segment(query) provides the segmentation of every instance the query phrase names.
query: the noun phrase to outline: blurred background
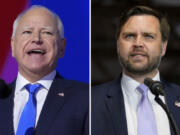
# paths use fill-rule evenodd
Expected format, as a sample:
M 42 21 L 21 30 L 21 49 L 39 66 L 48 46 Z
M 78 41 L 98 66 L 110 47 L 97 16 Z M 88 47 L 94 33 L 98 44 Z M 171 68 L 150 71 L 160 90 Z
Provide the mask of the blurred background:
M 120 15 L 124 9 L 126 9 L 135 5 L 147 5 L 167 13 L 168 19 L 171 26 L 171 32 L 166 55 L 162 60 L 160 67 L 160 72 L 163 78 L 171 82 L 175 83 L 180 84 L 180 0 L 91 0 L 91 34 L 92 38 L 91 45 L 91 57 L 92 55 L 91 62 L 92 85 L 96 85 L 113 79 L 119 76 L 121 69 L 117 56 L 115 34 L 115 24 L 117 19 Z
M 0 35 L 0 41 L 1 45 L 0 50 L 0 78 L 4 79 L 8 83 L 15 79 L 17 72 L 17 64 L 14 58 L 11 57 L 11 51 L 10 44 L 12 29 L 13 22 L 18 14 L 25 9 L 33 5 L 41 5 L 45 6 L 53 11 L 59 15 L 64 25 L 65 37 L 67 41 L 66 50 L 64 58 L 59 59 L 58 63 L 57 70 L 63 77 L 84 82 L 89 82 L 89 0 L 13 0 L 9 1 L 2 1 L 0 7 L 0 18 L 1 16 L 0 26 L 1 30 Z

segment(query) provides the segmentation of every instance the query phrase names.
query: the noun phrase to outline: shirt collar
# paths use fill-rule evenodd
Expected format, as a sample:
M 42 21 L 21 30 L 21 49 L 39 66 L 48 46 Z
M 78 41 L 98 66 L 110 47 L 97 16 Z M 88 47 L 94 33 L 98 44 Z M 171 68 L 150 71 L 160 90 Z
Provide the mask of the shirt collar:
M 125 91 L 124 92 L 128 95 L 130 96 L 131 94 L 131 96 L 135 94 L 136 92 L 137 94 L 136 88 L 141 84 L 129 76 L 127 76 L 127 75 L 123 73 L 122 76 L 121 82 L 121 86 L 123 87 Z M 159 71 L 158 71 L 154 78 L 153 79 L 153 80 L 160 81 L 160 76 Z
M 53 80 L 54 79 L 56 74 L 56 70 L 53 71 L 36 82 L 34 83 L 38 83 L 42 85 L 45 89 L 49 90 Z M 25 78 L 18 72 L 16 83 L 16 92 L 23 90 L 25 85 L 29 84 L 30 82 Z

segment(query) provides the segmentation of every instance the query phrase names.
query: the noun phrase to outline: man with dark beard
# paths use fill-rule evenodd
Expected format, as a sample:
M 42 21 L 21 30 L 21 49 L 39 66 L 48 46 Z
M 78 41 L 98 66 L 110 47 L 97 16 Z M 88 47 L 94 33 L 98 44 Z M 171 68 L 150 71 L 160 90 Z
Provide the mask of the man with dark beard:
M 117 29 L 117 50 L 119 58 L 122 68 L 122 72 L 121 76 L 117 79 L 108 83 L 97 86 L 92 88 L 92 135 L 170 135 L 174 132 L 171 131 L 169 122 L 167 116 L 165 112 L 158 103 L 154 100 L 154 96 L 145 84 L 143 83 L 145 78 L 152 78 L 153 80 L 162 81 L 164 87 L 164 91 L 167 96 L 167 103 L 163 95 L 159 97 L 168 105 L 176 122 L 176 123 L 180 129 L 180 108 L 174 105 L 175 102 L 178 96 L 180 96 L 180 86 L 168 83 L 161 80 L 158 69 L 161 59 L 165 55 L 170 29 L 167 20 L 163 14 L 151 8 L 143 6 L 137 6 L 132 8 L 126 12 L 120 17 L 119 22 Z

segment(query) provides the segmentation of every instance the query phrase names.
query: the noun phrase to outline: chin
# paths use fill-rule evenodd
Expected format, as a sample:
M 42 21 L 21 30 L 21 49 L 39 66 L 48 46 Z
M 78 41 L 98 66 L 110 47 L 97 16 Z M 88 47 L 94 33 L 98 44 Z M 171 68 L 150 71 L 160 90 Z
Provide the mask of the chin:
M 31 72 L 36 73 L 43 72 L 48 69 L 46 68 L 48 67 L 42 66 L 32 66 L 34 67 L 30 66 L 32 67 L 28 67 Z

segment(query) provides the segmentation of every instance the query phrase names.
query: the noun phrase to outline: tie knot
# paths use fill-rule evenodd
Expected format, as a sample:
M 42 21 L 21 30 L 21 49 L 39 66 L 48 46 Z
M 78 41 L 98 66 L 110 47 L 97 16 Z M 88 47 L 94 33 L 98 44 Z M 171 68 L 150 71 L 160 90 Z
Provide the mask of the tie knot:
M 141 94 L 146 95 L 147 95 L 148 90 L 149 88 L 144 84 L 140 84 L 137 88 L 137 89 Z
M 34 94 L 43 86 L 40 84 L 28 84 L 24 87 L 30 92 L 28 93 Z

